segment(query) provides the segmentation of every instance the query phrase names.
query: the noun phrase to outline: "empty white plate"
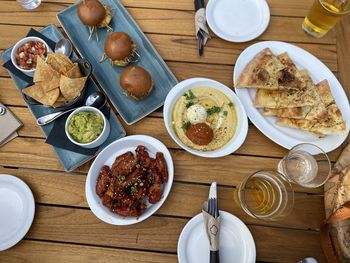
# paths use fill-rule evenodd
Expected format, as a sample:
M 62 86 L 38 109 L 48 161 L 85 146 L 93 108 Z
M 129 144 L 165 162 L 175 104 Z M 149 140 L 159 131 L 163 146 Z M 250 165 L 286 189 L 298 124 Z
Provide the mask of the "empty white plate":
M 35 209 L 35 204 L 33 195 L 29 187 L 20 179 L 14 176 L 4 174 L 0 174 L 0 251 L 10 248 L 20 241 L 25 235 L 29 229 L 32 223 Z
M 223 263 L 242 262 L 247 263 L 254 263 L 256 258 L 256 250 L 254 240 L 249 230 L 242 221 L 228 212 L 220 211 L 221 222 L 220 235 L 220 262 Z M 205 231 L 202 214 L 198 214 L 188 222 L 182 231 L 179 239 L 177 251 L 178 255 L 179 263 L 198 263 L 209 262 L 209 242 Z
M 206 8 L 206 16 L 208 24 L 211 29 L 216 35 L 225 40 L 233 42 L 245 42 L 256 38 L 265 31 L 269 23 L 270 17 L 270 13 L 268 5 L 265 0 L 210 0 Z

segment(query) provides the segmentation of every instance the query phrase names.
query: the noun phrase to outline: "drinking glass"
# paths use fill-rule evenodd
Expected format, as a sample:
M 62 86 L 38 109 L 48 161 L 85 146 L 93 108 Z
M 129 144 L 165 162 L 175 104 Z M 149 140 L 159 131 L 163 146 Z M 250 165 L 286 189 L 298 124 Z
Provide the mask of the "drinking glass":
M 318 38 L 324 36 L 343 16 L 350 12 L 350 0 L 315 0 L 308 14 L 305 18 L 302 27 L 305 32 L 310 35 Z
M 294 203 L 294 191 L 289 181 L 281 174 L 276 171 L 265 170 L 267 171 L 258 171 L 246 177 L 236 189 L 234 193 L 234 200 L 247 214 L 255 218 L 267 221 L 276 221 L 281 219 L 288 215 L 292 211 Z
M 326 182 L 330 175 L 331 169 L 331 164 L 329 159 L 326 153 L 322 149 L 315 145 L 307 143 L 304 143 L 294 146 L 288 153 L 280 162 L 278 166 L 278 171 L 284 175 L 292 182 L 301 186 L 308 188 L 314 188 L 318 187 L 322 185 Z
M 23 8 L 28 9 L 34 9 L 38 7 L 41 3 L 41 0 L 15 0 L 20 4 L 21 4 Z

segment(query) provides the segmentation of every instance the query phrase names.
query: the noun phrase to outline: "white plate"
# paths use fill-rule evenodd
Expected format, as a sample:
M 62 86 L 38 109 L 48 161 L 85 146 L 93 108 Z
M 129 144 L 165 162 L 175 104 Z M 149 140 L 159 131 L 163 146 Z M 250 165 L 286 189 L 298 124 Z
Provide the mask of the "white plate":
M 148 218 L 159 209 L 166 199 L 169 194 L 173 181 L 174 173 L 173 162 L 170 153 L 164 144 L 158 140 L 152 137 L 143 135 L 136 135 L 130 136 L 118 140 L 112 143 L 99 153 L 89 170 L 86 181 L 86 186 L 85 186 L 87 201 L 93 213 L 101 220 L 107 223 L 115 225 L 128 225 L 140 222 Z M 107 165 L 111 167 L 116 157 L 128 151 L 135 153 L 135 150 L 138 145 L 144 145 L 151 157 L 155 156 L 156 152 L 162 152 L 166 161 L 168 170 L 168 182 L 162 186 L 163 195 L 160 201 L 155 204 L 149 204 L 147 201 L 147 208 L 141 216 L 137 218 L 135 217 L 123 217 L 111 212 L 109 209 L 102 204 L 101 199 L 96 193 L 96 183 L 100 170 L 103 165 Z
M 211 29 L 216 35 L 225 40 L 233 42 L 245 42 L 256 38 L 265 31 L 269 23 L 270 17 L 270 13 L 268 5 L 265 0 L 210 0 L 206 8 L 206 16 L 208 24 Z
M 10 248 L 20 241 L 28 231 L 33 221 L 35 209 L 35 203 L 33 195 L 29 187 L 20 179 L 14 176 L 4 174 L 0 174 L 0 251 Z
M 346 135 L 330 135 L 323 138 L 319 138 L 311 133 L 298 129 L 283 127 L 276 124 L 276 117 L 264 116 L 261 109 L 256 109 L 253 103 L 257 89 L 236 89 L 236 93 L 245 107 L 249 118 L 260 131 L 273 141 L 283 147 L 289 149 L 298 144 L 307 142 L 315 144 L 326 152 L 329 152 L 335 149 L 343 143 L 347 136 L 349 131 L 350 113 L 349 101 L 340 83 L 331 71 L 317 58 L 308 52 L 296 46 L 287 43 L 275 41 L 265 41 L 250 46 L 243 51 L 238 58 L 234 69 L 233 78 L 235 83 L 247 63 L 258 53 L 265 48 L 270 48 L 275 55 L 287 52 L 298 68 L 299 69 L 306 68 L 309 72 L 315 84 L 325 79 L 329 82 L 332 93 L 346 123 Z
M 208 158 L 214 158 L 226 156 L 237 150 L 244 142 L 248 131 L 248 121 L 246 112 L 241 102 L 237 96 L 232 90 L 223 84 L 214 80 L 203 78 L 191 78 L 183 81 L 174 86 L 168 94 L 164 103 L 164 108 L 163 113 L 165 126 L 172 139 L 181 147 L 185 150 L 195 155 Z M 178 137 L 173 128 L 172 117 L 173 108 L 178 99 L 187 91 L 198 87 L 210 87 L 224 93 L 233 103 L 237 112 L 237 127 L 233 138 L 223 147 L 213 151 L 208 151 L 206 152 L 193 149 L 184 144 Z
M 227 263 L 237 262 L 248 263 L 254 263 L 256 258 L 256 252 L 254 240 L 249 230 L 241 220 L 229 213 L 220 210 L 221 223 L 220 234 L 220 263 Z M 182 231 L 179 238 L 177 251 L 178 255 L 179 263 L 198 263 L 209 262 L 209 242 L 205 231 L 202 214 L 198 214 L 188 222 Z

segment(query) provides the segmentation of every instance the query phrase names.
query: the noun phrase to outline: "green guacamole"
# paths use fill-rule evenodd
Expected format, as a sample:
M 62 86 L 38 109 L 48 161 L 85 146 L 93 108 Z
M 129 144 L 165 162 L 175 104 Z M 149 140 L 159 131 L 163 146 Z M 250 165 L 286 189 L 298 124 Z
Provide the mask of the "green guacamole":
M 81 143 L 88 143 L 94 141 L 102 133 L 104 125 L 104 121 L 101 115 L 88 111 L 83 111 L 77 113 L 73 115 L 68 124 L 68 131 L 71 136 L 76 142 Z

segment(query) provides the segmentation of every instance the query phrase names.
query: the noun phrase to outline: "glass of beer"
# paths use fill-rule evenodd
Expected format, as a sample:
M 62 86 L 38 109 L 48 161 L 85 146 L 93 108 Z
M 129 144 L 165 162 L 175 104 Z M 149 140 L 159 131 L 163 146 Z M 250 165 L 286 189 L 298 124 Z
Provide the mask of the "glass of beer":
M 254 218 L 266 221 L 276 221 L 281 219 L 288 215 L 292 211 L 294 203 L 294 191 L 289 181 L 281 174 L 276 171 L 271 171 L 267 170 L 265 171 L 258 171 L 246 177 L 236 189 L 234 193 L 234 200 L 246 213 Z
M 350 12 L 350 0 L 315 0 L 307 16 L 306 16 L 302 25 L 303 30 L 308 34 L 314 37 L 320 38 L 326 34 L 343 16 Z
M 305 143 L 294 146 L 288 153 L 280 162 L 278 166 L 278 171 L 286 176 L 291 182 L 307 188 L 316 188 L 322 186 L 326 182 L 330 175 L 331 169 L 331 164 L 328 156 L 322 149 L 315 145 L 307 143 Z

